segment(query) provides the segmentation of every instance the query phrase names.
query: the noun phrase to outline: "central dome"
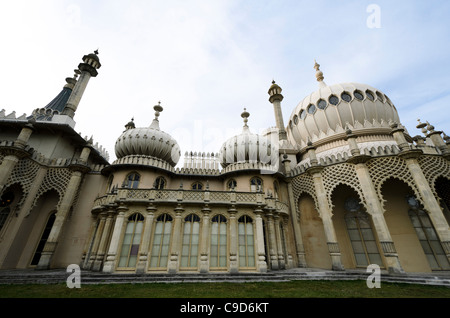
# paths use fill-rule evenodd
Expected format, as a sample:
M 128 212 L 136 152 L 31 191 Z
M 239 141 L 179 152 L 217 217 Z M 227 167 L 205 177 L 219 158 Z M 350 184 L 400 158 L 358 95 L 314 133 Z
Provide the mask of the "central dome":
M 272 145 L 270 139 L 264 136 L 251 133 L 249 128 L 247 125 L 248 118 L 250 114 L 244 108 L 244 112 L 241 115 L 245 123 L 241 134 L 233 137 L 224 142 L 220 150 L 219 157 L 221 161 L 221 164 L 224 168 L 230 165 L 242 163 L 251 163 L 256 164 L 260 163 L 270 165 L 272 161 L 272 154 L 275 153 L 275 149 L 272 149 Z
M 288 136 L 293 144 L 299 144 L 301 149 L 310 142 L 318 144 L 343 138 L 346 129 L 351 129 L 356 135 L 373 134 L 389 134 L 391 130 L 390 123 L 399 123 L 399 117 L 396 109 L 390 100 L 383 92 L 369 85 L 358 83 L 344 83 L 328 86 L 323 81 L 323 74 L 319 70 L 316 62 L 316 75 L 319 82 L 319 89 L 303 99 L 296 107 L 291 115 L 287 129 Z
M 118 159 L 128 156 L 135 155 L 146 156 L 159 159 L 164 161 L 175 167 L 179 160 L 181 155 L 181 152 L 177 141 L 167 133 L 160 130 L 158 118 L 159 114 L 162 110 L 162 108 L 159 104 L 154 107 L 156 117 L 149 127 L 136 128 L 133 121 L 129 122 L 125 127 L 127 128 L 116 141 L 115 148 L 115 152 Z

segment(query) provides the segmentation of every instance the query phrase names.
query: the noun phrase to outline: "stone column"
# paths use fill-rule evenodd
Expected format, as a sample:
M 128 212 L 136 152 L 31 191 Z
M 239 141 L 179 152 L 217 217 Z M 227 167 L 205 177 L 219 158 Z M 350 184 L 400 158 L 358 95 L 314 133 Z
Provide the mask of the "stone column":
M 106 219 L 106 212 L 102 212 L 98 215 L 99 223 L 96 235 L 93 242 L 92 252 L 88 261 L 88 268 L 92 270 L 93 270 L 95 262 L 97 258 L 98 249 L 100 245 L 101 239 L 103 234 L 103 230 L 105 225 Z
M 89 168 L 85 165 L 89 156 L 91 150 L 89 146 L 84 147 L 81 154 L 78 162 L 70 166 L 73 171 L 57 212 L 55 220 L 44 248 L 40 259 L 36 269 L 47 269 L 50 267 L 52 258 L 59 240 L 60 235 L 69 212 L 72 207 L 73 202 L 78 191 L 84 174 L 88 172 Z
M 209 273 L 209 244 L 210 222 L 210 217 L 211 209 L 206 205 L 202 210 L 203 214 L 202 223 L 202 228 L 200 242 L 200 273 Z
M 267 272 L 267 264 L 265 258 L 264 238 L 263 223 L 261 215 L 264 212 L 259 208 L 254 211 L 255 215 L 256 231 L 256 250 L 258 257 L 258 268 L 259 272 Z
M 385 258 L 388 271 L 394 274 L 404 273 L 397 254 L 394 243 L 391 236 L 383 214 L 383 208 L 377 194 L 370 175 L 369 170 L 365 162 L 371 159 L 371 156 L 361 155 L 356 142 L 356 136 L 351 133 L 351 131 L 347 131 L 348 136 L 347 136 L 352 155 L 348 162 L 355 164 L 355 168 L 358 179 L 361 186 L 364 197 L 367 204 L 367 211 L 371 216 L 374 227 L 381 245 L 382 251 Z
M 435 197 L 425 176 L 416 158 L 420 154 L 411 152 L 409 153 L 399 154 L 405 159 L 409 170 L 413 178 L 421 196 L 424 207 L 427 212 L 440 240 L 447 257 L 450 262 L 450 228 L 438 202 Z
M 272 213 L 266 213 L 268 229 L 269 241 L 269 249 L 271 269 L 276 270 L 280 269 L 279 268 L 278 258 L 277 243 L 275 232 L 274 222 L 273 215 Z
M 182 223 L 181 214 L 184 210 L 180 204 L 175 208 L 175 214 L 176 214 L 174 222 L 174 228 L 172 236 L 172 244 L 170 256 L 170 260 L 168 266 L 168 274 L 176 274 L 178 270 L 179 264 L 179 260 L 181 248 L 182 236 Z
M 402 151 L 398 155 L 405 160 L 408 168 L 413 178 L 422 199 L 425 210 L 427 211 L 439 238 L 448 259 L 450 260 L 450 229 L 446 219 L 442 212 L 441 208 L 433 193 L 433 192 L 417 160 L 423 153 L 420 149 L 412 149 L 401 145 L 406 143 L 406 139 L 404 135 L 404 130 L 398 127 L 394 123 L 392 133 Z M 430 127 L 430 131 L 435 129 Z
M 283 252 L 282 240 L 280 228 L 280 217 L 278 213 L 274 213 L 274 221 L 275 233 L 277 245 L 278 256 L 278 260 L 279 268 L 281 269 L 285 269 L 285 260 Z
M 106 261 L 103 267 L 103 272 L 108 273 L 112 273 L 115 269 L 116 257 L 118 250 L 123 228 L 125 213 L 128 209 L 128 208 L 121 204 L 117 209 L 118 215 L 117 214 L 109 248 L 107 255 Z
M 148 266 L 148 256 L 149 252 L 152 229 L 154 218 L 154 214 L 157 209 L 151 202 L 147 208 L 147 215 L 145 223 L 143 236 L 142 239 L 142 243 L 139 256 L 139 261 L 137 265 L 136 272 L 138 274 L 144 274 Z
M 236 215 L 237 211 L 233 205 L 228 211 L 229 215 L 230 215 L 229 220 L 230 220 L 229 224 L 230 228 L 229 227 L 230 237 L 230 259 L 229 257 L 230 274 L 233 274 L 238 273 L 238 258 L 237 254 L 238 248 L 238 244 L 237 239 L 238 241 L 237 224 Z
M 289 209 L 291 220 L 292 225 L 294 232 L 295 249 L 297 256 L 297 266 L 301 268 L 307 267 L 304 248 L 303 241 L 301 233 L 300 225 L 297 214 L 297 208 L 298 202 L 295 202 L 294 197 L 291 179 L 289 179 L 285 182 L 287 182 L 288 193 L 289 203 Z M 284 158 L 282 162 L 285 168 L 286 175 L 289 175 L 291 171 L 290 166 L 290 161 L 286 154 L 282 157 Z
M 325 190 L 321 173 L 323 167 L 317 166 L 315 167 L 310 167 L 307 171 L 312 175 L 314 182 L 319 208 L 319 216 L 321 217 L 324 228 L 325 234 L 330 255 L 332 263 L 332 270 L 343 270 L 344 268 L 342 264 L 340 251 L 334 227 L 332 220 L 332 212 L 328 202 Z
M 2 151 L 5 155 L 0 165 L 0 195 L 1 195 L 12 172 L 14 168 L 20 159 L 30 156 L 30 154 L 25 149 L 26 146 L 31 135 L 34 130 L 32 123 L 35 121 L 30 120 L 22 129 L 19 135 L 12 145 L 3 148 Z
M 114 217 L 115 211 L 112 209 L 106 213 L 106 219 L 103 230 L 101 236 L 101 238 L 96 257 L 92 268 L 93 271 L 100 271 L 104 261 L 108 240 L 110 236 L 110 233 Z
M 33 208 L 38 191 L 45 177 L 48 168 L 42 166 L 39 169 L 28 192 L 22 195 L 27 195 L 21 207 L 16 207 L 17 217 L 12 219 L 8 226 L 6 234 L 0 242 L 0 268 L 1 268 L 11 247 L 23 221 L 27 218 Z

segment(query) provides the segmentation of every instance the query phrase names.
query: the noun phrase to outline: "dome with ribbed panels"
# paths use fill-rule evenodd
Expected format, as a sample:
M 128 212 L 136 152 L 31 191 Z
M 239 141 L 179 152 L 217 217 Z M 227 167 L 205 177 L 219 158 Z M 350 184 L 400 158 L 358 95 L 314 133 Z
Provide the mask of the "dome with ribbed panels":
M 163 109 L 159 104 L 154 107 L 156 116 L 152 123 L 149 127 L 144 127 L 136 128 L 133 120 L 126 125 L 126 129 L 117 140 L 115 146 L 115 152 L 118 159 L 132 155 L 141 155 L 156 158 L 164 161 L 175 167 L 179 160 L 181 155 L 180 148 L 176 140 L 167 133 L 161 130 L 160 131 L 158 116 Z
M 241 134 L 231 137 L 225 142 L 223 144 L 220 150 L 219 157 L 221 164 L 224 168 L 230 165 L 240 163 L 253 163 L 255 164 L 260 163 L 270 165 L 271 163 L 271 156 L 275 149 L 273 149 L 270 139 L 264 136 L 251 133 L 251 132 L 247 124 L 248 118 L 250 114 L 245 109 L 241 116 L 244 120 L 244 126 Z
M 288 135 L 292 143 L 305 147 L 309 140 L 313 143 L 322 143 L 345 138 L 345 129 L 350 129 L 357 135 L 374 134 L 380 135 L 391 134 L 390 122 L 400 123 L 399 117 L 396 109 L 390 100 L 383 92 L 369 85 L 358 83 L 342 83 L 329 86 L 323 82 L 323 75 L 317 63 L 315 67 L 317 71 L 316 76 L 319 83 L 319 89 L 306 97 L 300 102 L 291 114 L 287 129 Z

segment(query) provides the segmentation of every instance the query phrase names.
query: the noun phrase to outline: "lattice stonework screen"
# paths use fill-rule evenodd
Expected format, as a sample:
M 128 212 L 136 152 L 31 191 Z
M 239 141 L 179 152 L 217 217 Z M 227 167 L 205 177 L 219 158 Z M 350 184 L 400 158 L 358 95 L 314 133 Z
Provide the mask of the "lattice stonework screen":
M 423 156 L 419 158 L 419 163 L 426 178 L 435 196 L 439 197 L 437 193 L 436 194 L 435 183 L 436 179 L 441 176 L 450 179 L 450 166 L 449 162 L 441 157 L 431 156 Z
M 346 185 L 354 189 L 358 194 L 362 204 L 366 206 L 365 198 L 364 197 L 360 183 L 353 164 L 343 163 L 326 167 L 322 172 L 323 180 L 325 189 L 327 196 L 329 206 L 332 207 L 332 197 L 333 191 L 337 186 L 341 184 Z
M 410 186 L 413 190 L 415 194 L 416 198 L 421 199 L 420 193 L 417 188 L 415 184 L 414 180 L 407 166 L 406 161 L 396 156 L 392 156 L 390 157 L 386 157 L 373 159 L 366 163 L 368 167 L 370 175 L 379 199 L 383 206 L 385 202 L 382 195 L 382 187 L 385 181 L 390 178 L 395 178 L 400 180 L 404 182 Z
M 292 181 L 293 194 L 297 216 L 298 220 L 300 217 L 300 213 L 298 209 L 298 201 L 300 197 L 303 193 L 306 193 L 310 195 L 314 200 L 316 207 L 317 210 L 318 208 L 318 204 L 317 197 L 315 191 L 314 182 L 312 178 L 309 174 L 305 173 L 304 174 L 294 177 Z
M 34 180 L 39 169 L 39 165 L 32 161 L 27 159 L 23 160 L 20 160 L 15 167 L 12 172 L 7 182 L 7 187 L 18 182 L 22 187 L 24 194 L 28 193 Z M 26 196 L 25 194 L 21 200 L 20 204 L 25 200 Z
M 49 168 L 36 196 L 32 208 L 36 203 L 40 196 L 49 190 L 55 190 L 58 192 L 60 199 L 59 197 L 58 207 L 64 195 L 64 193 L 72 175 L 71 169 L 63 168 Z

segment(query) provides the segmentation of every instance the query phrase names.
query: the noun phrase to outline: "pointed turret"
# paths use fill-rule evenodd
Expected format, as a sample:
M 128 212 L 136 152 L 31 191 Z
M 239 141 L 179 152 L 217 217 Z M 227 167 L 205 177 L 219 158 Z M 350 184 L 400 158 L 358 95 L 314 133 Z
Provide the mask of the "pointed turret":
M 97 68 L 98 70 L 101 66 L 98 56 L 98 50 L 95 50 L 93 53 L 83 56 L 83 63 L 78 64 L 78 68 L 80 72 L 80 78 L 76 83 L 62 113 L 63 114 L 73 118 L 76 110 L 82 97 L 90 78 L 98 75 Z

